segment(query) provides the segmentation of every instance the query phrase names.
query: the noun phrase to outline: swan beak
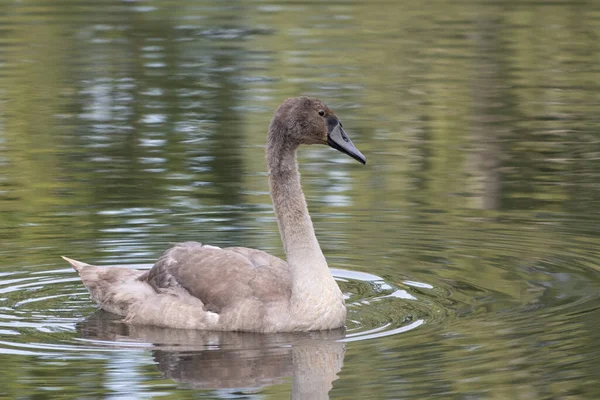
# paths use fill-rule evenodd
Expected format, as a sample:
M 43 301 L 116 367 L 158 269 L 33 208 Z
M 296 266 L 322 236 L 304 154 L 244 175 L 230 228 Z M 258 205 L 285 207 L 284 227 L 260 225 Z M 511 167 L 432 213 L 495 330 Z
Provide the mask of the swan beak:
M 334 121 L 328 121 L 329 132 L 327 138 L 327 144 L 331 147 L 339 151 L 348 155 L 363 164 L 366 164 L 366 158 L 354 145 L 343 129 L 341 124 L 337 119 Z

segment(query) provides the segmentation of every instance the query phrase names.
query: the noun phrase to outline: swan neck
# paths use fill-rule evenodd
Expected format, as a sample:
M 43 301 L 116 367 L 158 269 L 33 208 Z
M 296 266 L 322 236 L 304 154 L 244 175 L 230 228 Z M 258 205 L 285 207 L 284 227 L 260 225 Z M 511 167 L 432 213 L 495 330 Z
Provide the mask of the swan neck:
M 291 266 L 306 265 L 323 265 L 327 268 L 326 262 L 317 240 L 301 186 L 296 157 L 297 145 L 275 141 L 270 137 L 267 147 L 267 163 L 269 178 L 270 191 L 276 217 L 287 260 Z
M 290 315 L 296 330 L 318 330 L 338 328 L 344 325 L 346 314 L 343 295 L 330 272 L 325 258 L 318 243 L 301 186 L 296 157 L 296 153 L 299 143 L 294 143 L 292 135 L 285 135 L 290 132 L 272 128 L 278 126 L 278 119 L 274 117 L 269 130 L 266 152 L 270 191 L 276 217 L 291 275 Z

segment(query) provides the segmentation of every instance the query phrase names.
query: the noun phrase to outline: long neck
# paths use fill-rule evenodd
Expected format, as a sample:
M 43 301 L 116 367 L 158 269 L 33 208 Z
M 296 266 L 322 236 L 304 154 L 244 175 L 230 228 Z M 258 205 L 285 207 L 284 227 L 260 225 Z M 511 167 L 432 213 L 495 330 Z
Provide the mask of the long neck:
M 296 150 L 299 145 L 279 140 L 270 130 L 267 146 L 267 163 L 269 175 L 270 191 L 288 264 L 290 266 L 292 291 L 290 301 L 290 315 L 299 330 L 319 330 L 337 328 L 343 326 L 346 314 L 342 292 L 330 273 L 325 259 L 318 243 L 308 211 L 305 198 L 302 192 L 296 159 Z
M 294 272 L 297 268 L 324 269 L 329 275 L 326 262 L 316 237 L 311 219 L 309 215 L 305 198 L 302 191 L 296 159 L 296 153 L 297 145 L 274 140 L 270 135 L 267 147 L 267 164 L 269 176 L 270 191 L 287 260 Z

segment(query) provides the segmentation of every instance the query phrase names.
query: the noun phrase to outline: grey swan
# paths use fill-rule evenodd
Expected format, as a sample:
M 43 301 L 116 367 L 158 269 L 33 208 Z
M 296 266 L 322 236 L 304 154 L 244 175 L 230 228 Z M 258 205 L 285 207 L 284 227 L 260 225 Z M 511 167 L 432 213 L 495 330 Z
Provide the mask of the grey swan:
M 150 270 L 142 271 L 119 267 L 100 267 L 63 257 L 77 272 L 92 298 L 103 310 L 123 316 L 126 323 L 137 325 L 149 325 L 185 329 L 264 332 L 283 332 L 327 330 L 345 327 L 346 309 L 342 293 L 330 272 L 325 258 L 317 240 L 301 186 L 296 157 L 297 148 L 302 144 L 325 144 L 365 164 L 366 159 L 350 140 L 336 114 L 317 98 L 298 97 L 285 100 L 276 110 L 268 129 L 266 155 L 270 192 L 287 262 L 260 250 L 241 247 L 220 248 L 195 242 L 186 242 L 175 245 L 162 254 Z

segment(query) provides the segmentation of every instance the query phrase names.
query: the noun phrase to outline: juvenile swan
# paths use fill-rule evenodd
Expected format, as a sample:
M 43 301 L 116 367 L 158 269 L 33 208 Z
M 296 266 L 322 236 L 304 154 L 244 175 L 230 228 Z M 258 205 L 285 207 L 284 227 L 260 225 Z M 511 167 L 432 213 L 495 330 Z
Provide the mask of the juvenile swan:
M 321 100 L 305 97 L 287 99 L 277 109 L 269 125 L 266 149 L 266 160 L 269 176 L 270 192 L 286 256 L 287 262 L 259 250 L 240 247 L 219 248 L 195 242 L 180 243 L 169 249 L 161 256 L 150 270 L 146 272 L 116 267 L 98 267 L 64 257 L 79 274 L 94 301 L 104 310 L 123 316 L 126 323 L 188 329 L 266 332 L 280 332 L 326 330 L 344 327 L 346 310 L 342 293 L 331 275 L 315 234 L 301 187 L 296 158 L 296 150 L 302 144 L 326 144 L 365 164 L 366 159 L 347 136 L 338 117 Z

